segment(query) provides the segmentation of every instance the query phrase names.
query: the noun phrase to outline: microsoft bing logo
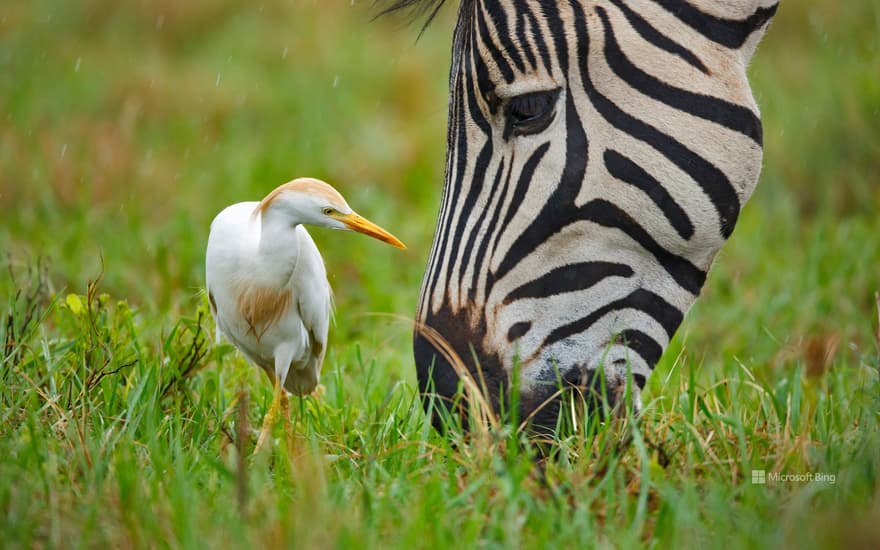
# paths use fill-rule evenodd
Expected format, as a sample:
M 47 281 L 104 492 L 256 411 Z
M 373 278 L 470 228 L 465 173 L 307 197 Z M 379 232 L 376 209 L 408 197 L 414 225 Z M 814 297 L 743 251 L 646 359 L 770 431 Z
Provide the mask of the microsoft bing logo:
M 823 472 L 785 473 L 781 473 L 777 471 L 772 471 L 768 473 L 764 470 L 751 470 L 751 480 L 752 484 L 764 485 L 769 482 L 774 484 L 779 483 L 821 483 L 836 484 L 836 474 Z

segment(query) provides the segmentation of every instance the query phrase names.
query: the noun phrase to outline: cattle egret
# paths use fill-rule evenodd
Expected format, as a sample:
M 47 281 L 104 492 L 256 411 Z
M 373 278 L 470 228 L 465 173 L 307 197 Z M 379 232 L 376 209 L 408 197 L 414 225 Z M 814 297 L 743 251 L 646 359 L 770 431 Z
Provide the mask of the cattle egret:
M 354 212 L 339 192 L 325 182 L 310 178 L 299 178 L 276 188 L 260 202 L 243 202 L 228 207 L 218 214 L 211 225 L 206 254 L 206 281 L 211 310 L 217 327 L 217 340 L 223 335 L 251 362 L 263 369 L 274 382 L 273 401 L 266 414 L 255 451 L 261 449 L 276 418 L 284 391 L 300 396 L 307 395 L 317 387 L 322 363 L 326 352 L 327 337 L 332 305 L 331 291 L 322 257 L 304 225 L 358 231 L 402 249 L 406 246 L 390 233 Z

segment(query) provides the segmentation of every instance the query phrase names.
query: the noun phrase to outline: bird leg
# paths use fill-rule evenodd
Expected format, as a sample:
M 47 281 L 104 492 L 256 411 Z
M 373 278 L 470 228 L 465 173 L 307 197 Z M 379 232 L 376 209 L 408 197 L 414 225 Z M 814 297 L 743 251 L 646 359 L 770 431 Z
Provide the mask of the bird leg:
M 293 454 L 294 439 L 292 426 L 290 420 L 290 406 L 288 394 L 285 391 L 282 396 L 281 404 L 281 408 L 283 419 L 285 437 L 287 441 L 288 453 L 289 456 Z
M 280 378 L 276 376 L 274 385 L 273 398 L 270 406 L 264 417 L 263 423 L 253 455 L 255 455 L 259 453 L 271 433 L 272 428 L 277 418 L 279 409 L 284 391 L 282 387 Z

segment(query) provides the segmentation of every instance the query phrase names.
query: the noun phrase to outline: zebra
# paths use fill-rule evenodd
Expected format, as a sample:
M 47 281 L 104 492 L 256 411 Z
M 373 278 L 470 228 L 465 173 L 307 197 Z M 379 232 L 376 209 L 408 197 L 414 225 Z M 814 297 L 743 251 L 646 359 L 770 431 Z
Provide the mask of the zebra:
M 413 343 L 419 386 L 431 414 L 438 403 L 453 403 L 463 376 L 476 379 L 497 414 L 517 383 L 520 419 L 528 418 L 535 430 L 554 430 L 560 412 L 559 387 L 585 390 L 601 387 L 601 397 L 615 409 L 640 410 L 639 393 L 701 290 L 714 257 L 732 233 L 739 213 L 757 185 L 762 162 L 762 124 L 746 75 L 747 65 L 778 7 L 778 0 L 459 0 L 450 67 L 446 175 L 436 229 L 420 293 Z M 427 27 L 444 0 L 395 0 L 384 12 L 413 8 L 428 12 Z

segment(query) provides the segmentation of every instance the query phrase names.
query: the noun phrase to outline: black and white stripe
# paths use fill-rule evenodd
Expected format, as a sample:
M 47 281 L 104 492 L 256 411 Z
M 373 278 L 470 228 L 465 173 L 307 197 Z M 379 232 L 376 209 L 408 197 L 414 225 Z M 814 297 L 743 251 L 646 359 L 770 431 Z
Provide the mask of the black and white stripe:
M 513 362 L 521 362 L 522 416 L 531 413 L 556 391 L 559 380 L 579 386 L 603 372 L 612 399 L 631 375 L 637 389 L 642 387 L 703 286 L 711 261 L 733 230 L 742 207 L 758 182 L 762 152 L 760 119 L 744 70 L 777 5 L 777 0 L 461 0 L 452 51 L 446 181 L 435 238 L 421 292 L 418 320 L 438 332 L 474 374 L 478 364 L 495 406 L 508 387 Z M 449 398 L 457 391 L 458 375 L 446 360 L 418 330 L 413 343 L 421 388 Z M 553 427 L 559 407 L 552 402 L 534 417 L 539 426 Z M 435 13 L 438 1 L 405 0 L 391 8 L 418 5 Z

